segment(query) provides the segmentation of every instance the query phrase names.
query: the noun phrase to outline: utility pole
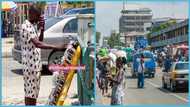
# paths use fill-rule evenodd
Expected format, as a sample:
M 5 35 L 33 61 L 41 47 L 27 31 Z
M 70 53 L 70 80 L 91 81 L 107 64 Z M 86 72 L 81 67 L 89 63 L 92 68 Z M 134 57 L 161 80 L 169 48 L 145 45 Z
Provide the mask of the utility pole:
M 125 10 L 125 0 L 123 0 L 123 10 Z
M 59 1 L 57 1 L 56 6 L 55 17 L 58 16 L 59 3 Z
M 173 10 L 172 11 L 172 18 L 176 19 L 175 18 L 175 14 Z M 175 6 L 175 1 L 173 1 L 172 4 L 172 8 L 176 8 L 175 7 L 174 4 Z

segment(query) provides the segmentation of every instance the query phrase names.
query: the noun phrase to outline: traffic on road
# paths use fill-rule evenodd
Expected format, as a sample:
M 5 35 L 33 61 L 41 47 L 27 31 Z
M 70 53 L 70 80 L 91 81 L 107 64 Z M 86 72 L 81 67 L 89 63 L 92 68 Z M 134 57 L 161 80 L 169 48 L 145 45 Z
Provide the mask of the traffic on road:
M 97 62 L 96 72 L 98 100 L 97 101 L 98 104 L 105 104 L 105 105 L 109 104 L 113 105 L 124 104 L 140 104 L 146 104 L 150 103 L 157 104 L 175 104 L 177 99 L 179 103 L 185 104 L 189 101 L 188 98 L 188 78 L 189 74 L 188 65 L 189 65 L 188 58 L 188 46 L 182 44 L 182 45 L 175 47 L 170 46 L 166 46 L 161 49 L 157 49 L 153 50 L 147 45 L 147 41 L 145 37 L 141 37 L 136 39 L 134 48 L 127 47 L 127 48 L 122 47 L 118 48 L 114 48 L 104 47 L 97 48 Z M 121 69 L 124 71 L 123 78 L 119 75 Z M 116 61 L 119 59 L 122 59 L 121 63 L 121 67 L 116 64 L 120 63 Z M 129 98 L 137 96 L 138 98 L 131 99 Z M 163 98 L 160 94 L 165 94 Z M 146 97 L 144 100 L 139 98 L 142 98 Z M 160 98 L 164 102 L 159 101 Z M 101 98 L 104 101 L 100 101 Z M 168 101 L 172 99 L 174 101 Z M 113 100 L 115 101 L 113 104 Z M 139 93 L 140 95 L 136 94 Z

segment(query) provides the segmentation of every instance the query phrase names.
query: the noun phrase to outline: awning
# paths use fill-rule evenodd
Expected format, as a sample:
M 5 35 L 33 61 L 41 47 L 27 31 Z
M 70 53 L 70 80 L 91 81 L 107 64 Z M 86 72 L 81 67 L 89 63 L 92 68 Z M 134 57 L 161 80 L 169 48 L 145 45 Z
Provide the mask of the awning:
M 3 1 L 2 4 L 2 10 L 5 11 L 11 11 L 16 9 L 17 7 L 16 3 L 15 3 L 12 1 Z

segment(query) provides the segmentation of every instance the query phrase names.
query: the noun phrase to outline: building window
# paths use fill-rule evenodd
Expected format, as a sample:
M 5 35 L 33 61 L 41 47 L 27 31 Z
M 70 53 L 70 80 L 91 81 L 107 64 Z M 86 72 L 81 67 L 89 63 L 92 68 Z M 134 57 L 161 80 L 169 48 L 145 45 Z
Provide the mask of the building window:
M 186 31 L 184 30 L 186 30 L 184 26 L 183 29 L 183 35 L 185 35 Z
M 140 16 L 136 16 L 136 20 L 140 20 L 142 18 Z
M 136 18 L 132 16 L 127 16 L 126 19 L 129 20 L 134 20 Z
M 179 36 L 183 35 L 183 28 L 181 28 L 179 29 L 180 35 Z
M 132 41 L 132 37 L 130 37 L 130 41 Z
M 188 26 L 184 27 L 186 28 L 186 32 L 184 33 L 188 34 Z
M 76 33 L 78 29 L 78 26 L 77 19 L 73 19 L 67 23 L 63 29 L 63 33 Z
M 125 22 L 125 24 L 130 26 L 131 25 L 135 25 L 135 23 L 133 22 Z
M 25 19 L 27 19 L 27 9 L 28 11 L 27 6 L 28 5 L 24 5 L 24 11 Z

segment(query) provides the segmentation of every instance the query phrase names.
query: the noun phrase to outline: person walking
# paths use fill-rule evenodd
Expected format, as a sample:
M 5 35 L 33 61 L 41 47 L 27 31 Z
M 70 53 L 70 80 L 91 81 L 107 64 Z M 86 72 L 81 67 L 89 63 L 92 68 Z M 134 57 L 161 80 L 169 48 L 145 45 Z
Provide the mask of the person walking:
M 99 59 L 97 62 L 97 67 L 100 71 L 99 75 L 99 79 L 98 79 L 100 84 L 100 88 L 102 92 L 102 95 L 105 96 L 108 92 L 108 82 L 109 82 L 107 77 L 108 71 L 107 67 L 106 66 L 109 59 L 110 61 L 110 57 L 108 55 L 107 49 L 103 48 L 98 52 L 97 58 Z
M 144 88 L 144 57 L 142 53 L 141 55 L 140 62 L 138 68 L 138 83 L 137 84 L 138 88 Z
M 102 68 L 100 71 L 100 75 L 99 78 L 100 76 L 100 81 L 102 89 L 102 94 L 103 96 L 107 94 L 108 92 L 108 81 L 107 77 L 106 77 L 108 72 L 106 68 L 106 62 L 101 62 Z
M 41 16 L 41 12 L 35 5 L 31 5 L 29 8 L 29 19 L 24 21 L 23 25 L 22 23 L 21 33 L 20 31 L 21 37 L 21 41 L 22 59 L 22 63 L 24 66 L 23 72 L 24 82 L 25 101 L 25 105 L 36 105 L 36 101 L 38 97 L 40 88 L 41 66 L 42 68 L 41 61 L 41 49 L 50 49 L 61 50 L 65 49 L 66 45 L 57 45 L 57 46 L 44 43 L 43 41 L 44 27 L 45 22 L 43 21 L 45 20 L 40 17 Z M 34 28 L 36 28 L 35 25 L 38 25 L 40 29 L 40 35 L 38 35 L 37 29 Z
M 170 55 L 167 55 L 166 59 L 164 61 L 164 68 L 166 72 L 169 72 L 169 68 L 170 69 L 172 64 L 172 60 Z

